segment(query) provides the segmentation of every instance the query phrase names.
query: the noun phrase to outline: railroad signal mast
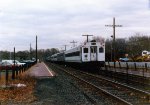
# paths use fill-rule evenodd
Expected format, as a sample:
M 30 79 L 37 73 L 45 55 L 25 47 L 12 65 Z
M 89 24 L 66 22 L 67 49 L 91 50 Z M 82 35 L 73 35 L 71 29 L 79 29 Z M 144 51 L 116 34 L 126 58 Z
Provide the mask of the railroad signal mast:
M 113 56 L 114 54 L 113 59 L 115 62 L 115 51 L 116 53 L 115 46 L 115 38 L 116 40 L 115 35 L 115 30 L 116 32 L 115 28 L 118 27 L 122 27 L 122 25 L 116 25 L 115 22 L 115 16 L 113 19 L 113 25 L 104 25 L 107 27 L 113 27 L 113 36 L 111 36 L 113 39 Z

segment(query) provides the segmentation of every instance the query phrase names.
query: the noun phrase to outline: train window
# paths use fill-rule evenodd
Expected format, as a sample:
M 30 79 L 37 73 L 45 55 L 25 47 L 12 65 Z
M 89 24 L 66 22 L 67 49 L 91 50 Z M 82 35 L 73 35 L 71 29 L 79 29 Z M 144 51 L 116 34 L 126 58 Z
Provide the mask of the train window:
M 80 56 L 80 52 L 78 50 L 77 52 L 74 52 L 70 53 L 64 55 L 67 57 L 76 56 Z
M 101 46 L 99 49 L 99 53 L 103 53 L 104 51 L 104 50 Z
M 84 48 L 84 53 L 88 53 L 88 48 Z
M 96 47 L 91 47 L 91 53 L 96 53 Z
M 91 43 L 91 45 L 96 45 L 96 43 Z
M 92 47 L 91 49 L 91 53 L 93 53 L 94 52 Z

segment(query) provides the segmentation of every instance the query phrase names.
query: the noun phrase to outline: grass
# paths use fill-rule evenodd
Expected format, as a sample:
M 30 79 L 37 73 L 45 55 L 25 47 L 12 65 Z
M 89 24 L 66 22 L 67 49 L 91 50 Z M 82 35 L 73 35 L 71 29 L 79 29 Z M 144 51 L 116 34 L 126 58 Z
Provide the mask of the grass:
M 17 79 L 13 80 L 9 79 L 8 81 L 8 85 L 11 86 L 13 85 L 11 84 L 16 84 L 21 83 L 19 84 L 24 84 L 27 86 L 25 87 L 13 87 L 15 86 L 8 88 L 0 88 L 0 104 L 3 103 L 10 101 L 13 102 L 18 103 L 16 102 L 21 102 L 28 103 L 32 102 L 36 99 L 33 93 L 34 91 L 34 87 L 36 83 L 36 80 L 32 77 L 25 75 L 25 73 L 17 77 Z M 5 78 L 3 75 L 0 80 L 0 85 L 3 86 L 1 85 L 5 84 Z

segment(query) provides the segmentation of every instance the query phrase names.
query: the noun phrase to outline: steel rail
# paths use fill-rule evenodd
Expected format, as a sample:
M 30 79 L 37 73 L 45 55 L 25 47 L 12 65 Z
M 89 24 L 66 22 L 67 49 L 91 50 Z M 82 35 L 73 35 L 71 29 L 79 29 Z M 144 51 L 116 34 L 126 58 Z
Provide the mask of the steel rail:
M 63 68 L 56 66 L 54 67 L 57 67 L 59 69 L 63 70 L 63 71 L 72 76 L 81 81 L 82 81 L 87 84 L 99 90 L 104 94 L 105 94 L 115 100 L 119 103 L 121 103 L 121 105 L 134 105 L 132 103 L 125 101 L 127 100 L 121 99 L 121 98 L 114 95 L 109 92 L 108 92 L 105 90 L 87 81 L 83 79 L 78 77 L 67 71 Z
M 114 81 L 112 81 L 103 77 L 99 77 L 95 75 L 91 74 L 81 71 L 78 72 L 80 72 L 91 76 L 95 77 L 99 79 L 101 79 L 114 84 L 121 86 L 125 88 L 127 88 L 140 93 L 143 94 L 147 95 L 150 99 L 150 92 L 145 91 L 132 87 L 118 82 Z
M 92 98 L 84 92 L 85 91 L 80 90 L 83 95 L 94 105 L 97 105 L 97 101 Z M 51 65 L 54 66 L 56 68 L 57 67 L 59 69 L 63 69 L 59 67 L 54 64 Z M 63 71 L 68 74 L 64 69 Z M 75 85 L 74 86 L 77 88 Z

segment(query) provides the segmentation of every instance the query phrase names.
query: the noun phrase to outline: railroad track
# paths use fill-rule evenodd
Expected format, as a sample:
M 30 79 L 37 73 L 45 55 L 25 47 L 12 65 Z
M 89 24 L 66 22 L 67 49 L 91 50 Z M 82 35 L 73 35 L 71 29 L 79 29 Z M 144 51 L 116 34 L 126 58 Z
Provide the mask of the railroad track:
M 83 83 L 85 87 L 84 88 L 88 91 L 93 91 L 93 93 L 95 92 L 96 97 L 97 97 L 103 94 L 111 99 L 115 100 L 116 104 L 119 105 L 149 105 L 150 103 L 150 93 L 145 91 L 140 90 L 129 86 L 112 81 L 104 78 L 101 78 L 92 74 L 87 73 L 70 69 L 68 70 L 66 67 L 65 69 L 59 66 L 60 67 L 56 66 L 58 69 L 64 70 L 63 71 L 72 76 L 78 80 L 78 82 L 82 87 L 83 89 Z M 97 101 L 93 99 L 92 98 L 92 102 L 95 104 Z M 94 90 L 92 89 L 93 87 L 94 89 Z

